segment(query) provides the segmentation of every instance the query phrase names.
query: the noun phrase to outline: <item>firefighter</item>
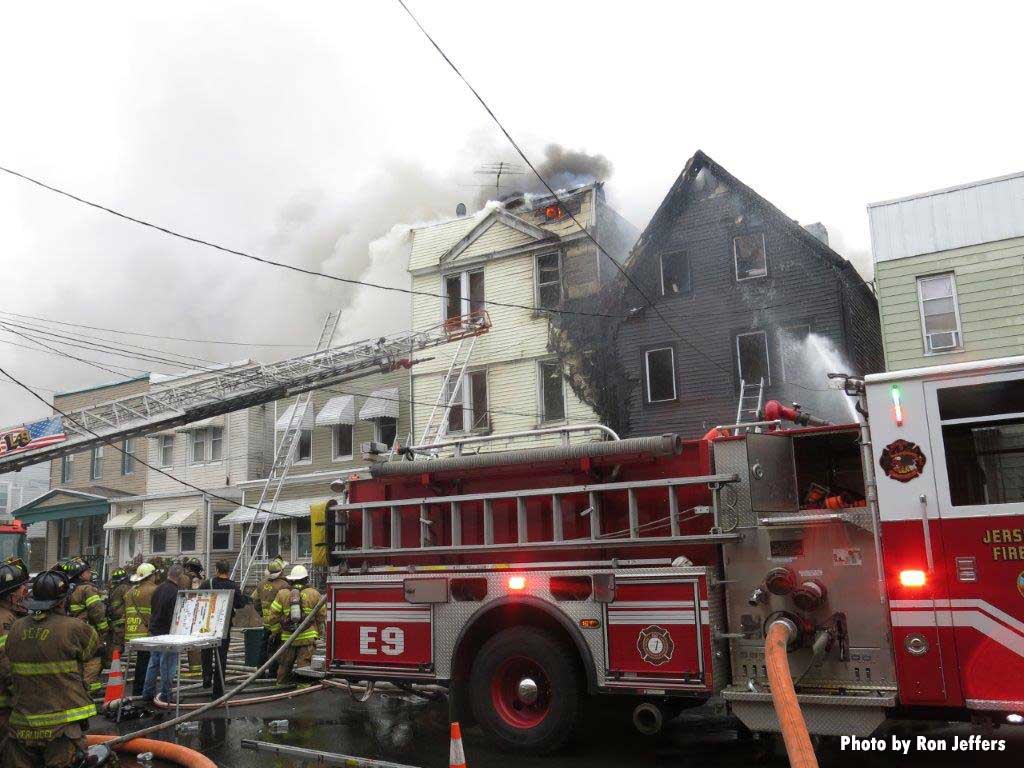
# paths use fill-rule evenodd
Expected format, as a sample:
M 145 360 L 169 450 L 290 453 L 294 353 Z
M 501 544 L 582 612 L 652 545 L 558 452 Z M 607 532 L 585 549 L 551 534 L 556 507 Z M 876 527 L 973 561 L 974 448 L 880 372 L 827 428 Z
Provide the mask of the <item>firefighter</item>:
M 107 610 L 111 628 L 110 637 L 111 654 L 115 649 L 124 654 L 125 630 L 125 595 L 131 586 L 128 578 L 129 574 L 126 568 L 120 567 L 112 571 L 109 584 Z
M 11 689 L 10 666 L 6 657 L 5 646 L 10 628 L 16 620 L 27 613 L 23 603 L 28 591 L 29 572 L 21 558 L 11 557 L 0 566 L 0 757 L 4 755 L 11 704 Z
M 72 586 L 68 609 L 69 614 L 74 618 L 78 618 L 89 623 L 96 632 L 99 639 L 99 645 L 96 656 L 88 661 L 85 668 L 86 680 L 91 694 L 97 693 L 102 687 L 100 678 L 104 664 L 109 634 L 109 625 L 106 606 L 98 589 L 92 582 L 92 571 L 88 562 L 79 556 L 60 561 L 57 566 L 68 578 Z
M 283 577 L 283 573 L 289 564 L 278 557 L 268 564 L 268 577 L 259 583 L 254 597 L 255 607 L 262 619 L 264 631 L 264 645 L 260 664 L 264 663 L 275 652 L 281 643 L 281 624 L 271 619 L 271 606 L 278 593 L 288 587 L 288 583 Z M 275 662 L 265 673 L 265 677 L 272 678 L 276 676 L 278 662 Z
M 303 619 L 310 614 L 321 600 L 321 593 L 308 584 L 309 576 L 307 569 L 301 565 L 295 565 L 286 577 L 290 586 L 279 591 L 271 605 L 270 620 L 281 625 L 281 643 L 288 642 Z M 277 674 L 277 684 L 284 684 L 292 679 L 294 666 L 307 666 L 311 664 L 316 642 L 323 636 L 326 613 L 326 606 L 321 606 L 314 620 L 299 634 L 281 656 Z
M 152 595 L 156 588 L 156 567 L 151 563 L 145 562 L 140 564 L 130 579 L 132 585 L 125 595 L 125 641 L 149 636 L 149 626 Z M 141 697 L 149 659 L 149 651 L 139 651 L 136 656 L 132 682 L 132 696 Z
M 4 765 L 16 768 L 32 768 L 43 765 L 64 768 L 80 760 L 85 749 L 84 733 L 88 726 L 88 718 L 96 714 L 96 708 L 89 695 L 84 672 L 85 664 L 96 655 L 99 639 L 90 623 L 64 615 L 64 606 L 72 591 L 70 582 L 62 571 L 47 571 L 36 578 L 26 607 L 30 613 L 16 621 L 9 631 L 6 650 L 11 670 L 13 695 L 8 745 Z

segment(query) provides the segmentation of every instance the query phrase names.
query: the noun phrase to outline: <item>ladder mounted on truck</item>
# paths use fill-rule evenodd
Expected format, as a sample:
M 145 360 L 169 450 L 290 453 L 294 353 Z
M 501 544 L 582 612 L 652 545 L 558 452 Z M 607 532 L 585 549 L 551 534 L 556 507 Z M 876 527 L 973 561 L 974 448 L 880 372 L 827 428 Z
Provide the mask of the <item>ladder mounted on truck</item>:
M 403 332 L 370 340 L 359 341 L 268 364 L 250 364 L 220 371 L 212 371 L 147 392 L 68 412 L 68 418 L 63 418 L 63 430 L 68 439 L 33 450 L 7 452 L 0 456 L 0 474 L 130 437 L 143 435 L 310 391 L 360 377 L 375 371 L 387 371 L 416 364 L 412 356 L 418 351 L 477 336 L 490 330 L 490 321 L 487 312 L 476 312 L 461 318 L 449 319 L 423 330 Z
M 764 378 L 762 377 L 756 383 L 749 383 L 741 379 L 740 386 L 740 394 L 737 407 L 736 424 L 742 424 L 748 422 L 756 422 L 762 418 L 761 414 L 763 406 Z
M 444 377 L 437 399 L 431 411 L 419 441 L 419 445 L 427 445 L 442 441 L 447 434 L 451 410 L 457 398 L 464 397 L 465 374 L 474 349 L 477 336 L 461 338 Z M 437 454 L 436 449 L 432 453 Z
M 664 543 L 725 543 L 739 540 L 742 535 L 730 529 L 723 532 L 719 525 L 720 493 L 722 485 L 739 481 L 736 474 L 707 475 L 470 494 L 337 504 L 331 509 L 340 514 L 326 524 L 335 526 L 333 556 L 338 559 L 367 556 L 464 554 L 516 550 L 528 547 L 532 550 L 575 548 L 590 546 L 654 545 Z M 589 519 L 589 536 L 568 538 L 564 537 L 563 498 L 584 495 L 589 506 L 580 512 Z M 602 515 L 606 494 L 626 493 L 628 508 L 628 529 L 604 532 Z M 529 539 L 528 501 L 545 498 L 549 506 L 551 538 L 542 541 Z M 660 488 L 666 495 L 664 519 L 639 523 L 638 492 Z M 495 543 L 494 505 L 501 503 L 515 504 L 516 541 Z M 712 506 L 680 510 L 675 488 L 705 484 L 712 491 Z M 466 504 L 475 503 L 482 519 L 483 541 L 479 543 L 463 543 L 462 534 Z M 430 507 L 440 507 L 450 520 L 451 544 L 437 544 L 429 511 Z M 680 533 L 680 523 L 702 514 L 712 514 L 713 524 L 710 533 L 689 535 Z M 345 548 L 345 517 L 356 515 L 360 518 L 361 542 L 358 548 Z M 418 540 L 407 542 L 403 538 L 403 521 L 407 519 L 418 519 Z M 374 540 L 375 521 L 382 516 L 387 520 L 388 541 L 379 543 Z

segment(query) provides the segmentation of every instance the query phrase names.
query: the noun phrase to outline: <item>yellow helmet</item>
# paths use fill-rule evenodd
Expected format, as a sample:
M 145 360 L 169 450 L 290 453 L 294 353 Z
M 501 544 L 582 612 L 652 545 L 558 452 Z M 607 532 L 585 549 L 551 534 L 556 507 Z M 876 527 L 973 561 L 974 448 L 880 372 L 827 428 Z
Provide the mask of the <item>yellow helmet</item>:
M 288 565 L 288 563 L 281 558 L 279 557 L 271 561 L 268 566 L 268 574 L 272 577 L 279 577 Z

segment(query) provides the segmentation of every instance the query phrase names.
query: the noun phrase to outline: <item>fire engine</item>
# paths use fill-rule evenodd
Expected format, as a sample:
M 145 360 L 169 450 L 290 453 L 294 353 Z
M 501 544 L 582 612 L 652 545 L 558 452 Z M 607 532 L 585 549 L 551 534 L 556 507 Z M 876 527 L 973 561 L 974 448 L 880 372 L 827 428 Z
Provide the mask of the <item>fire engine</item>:
M 8 522 L 0 523 L 0 561 L 12 557 L 17 557 L 27 562 L 28 558 L 27 535 L 27 527 L 19 520 L 15 519 Z
M 794 407 L 768 402 L 758 423 L 718 427 L 699 440 L 667 435 L 380 463 L 333 485 L 339 497 L 313 507 L 316 558 L 331 568 L 325 674 L 353 681 L 448 685 L 460 718 L 478 723 L 502 748 L 526 752 L 553 751 L 572 734 L 587 696 L 628 696 L 637 726 L 653 731 L 668 714 L 716 696 L 753 733 L 786 732 L 790 703 L 810 734 L 868 736 L 888 717 L 922 717 L 1020 722 L 1024 694 L 1024 357 L 834 379 L 857 404 L 859 423 L 827 424 Z

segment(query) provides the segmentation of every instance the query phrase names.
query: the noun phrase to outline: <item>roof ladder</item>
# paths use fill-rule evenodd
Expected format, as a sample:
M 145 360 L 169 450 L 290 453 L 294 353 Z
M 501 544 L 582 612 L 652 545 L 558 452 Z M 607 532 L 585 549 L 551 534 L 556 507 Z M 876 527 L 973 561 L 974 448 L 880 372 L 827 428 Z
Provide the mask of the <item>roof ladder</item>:
M 748 422 L 760 421 L 763 404 L 764 380 L 763 377 L 755 384 L 748 384 L 745 380 L 741 380 L 740 393 L 737 409 L 736 424 L 740 425 Z

